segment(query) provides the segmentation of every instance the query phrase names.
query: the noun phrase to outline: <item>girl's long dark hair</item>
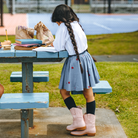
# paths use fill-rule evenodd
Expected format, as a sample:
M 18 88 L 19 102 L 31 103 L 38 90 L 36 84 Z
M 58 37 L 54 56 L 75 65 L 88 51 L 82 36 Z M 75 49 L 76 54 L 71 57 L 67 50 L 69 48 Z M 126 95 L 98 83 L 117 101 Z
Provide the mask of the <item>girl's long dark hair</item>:
M 77 45 L 73 31 L 72 27 L 70 23 L 74 21 L 77 21 L 79 24 L 79 19 L 72 9 L 68 6 L 63 4 L 59 5 L 55 8 L 55 9 L 52 15 L 52 22 L 64 22 L 64 23 L 66 26 L 70 36 L 70 38 L 74 47 L 75 52 L 77 57 L 77 61 L 78 59 L 79 61 L 81 72 L 82 74 L 83 72 L 83 70 L 79 56 Z

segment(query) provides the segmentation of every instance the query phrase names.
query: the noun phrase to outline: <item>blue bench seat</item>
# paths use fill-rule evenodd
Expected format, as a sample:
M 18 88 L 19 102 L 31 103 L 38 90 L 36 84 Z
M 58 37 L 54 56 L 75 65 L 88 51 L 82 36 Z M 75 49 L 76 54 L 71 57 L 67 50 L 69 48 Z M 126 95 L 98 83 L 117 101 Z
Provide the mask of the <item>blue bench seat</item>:
M 49 71 L 33 71 L 33 82 L 48 82 L 49 80 Z M 22 72 L 12 72 L 10 77 L 10 81 L 13 82 L 22 82 Z
M 49 106 L 49 93 L 13 93 L 11 94 L 3 94 L 2 98 L 0 100 L 0 109 L 21 109 L 21 138 L 29 138 L 29 109 L 38 108 L 48 108 Z
M 26 109 L 41 108 L 48 108 L 49 106 L 49 93 L 8 93 L 10 94 L 5 93 L 0 100 L 0 109 Z
M 93 93 L 96 94 L 108 94 L 112 92 L 112 88 L 108 82 L 108 81 L 103 80 L 102 82 L 102 80 L 97 84 L 96 83 L 95 87 L 93 87 Z M 81 94 L 84 92 L 80 91 L 73 91 L 70 93 L 75 94 Z

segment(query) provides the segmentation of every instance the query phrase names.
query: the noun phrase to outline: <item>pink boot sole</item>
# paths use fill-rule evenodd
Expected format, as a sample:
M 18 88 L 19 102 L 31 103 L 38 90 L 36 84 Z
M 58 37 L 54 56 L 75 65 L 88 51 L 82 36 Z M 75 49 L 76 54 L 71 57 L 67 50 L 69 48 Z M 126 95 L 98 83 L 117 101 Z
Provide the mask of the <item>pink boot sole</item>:
M 81 136 L 85 135 L 90 136 L 95 136 L 96 133 L 86 133 L 76 134 L 72 134 L 71 132 L 71 135 L 77 136 Z
M 85 130 L 86 129 L 86 125 L 85 127 L 76 128 L 73 130 L 69 130 L 66 128 L 67 131 L 71 131 L 78 130 L 78 131 Z

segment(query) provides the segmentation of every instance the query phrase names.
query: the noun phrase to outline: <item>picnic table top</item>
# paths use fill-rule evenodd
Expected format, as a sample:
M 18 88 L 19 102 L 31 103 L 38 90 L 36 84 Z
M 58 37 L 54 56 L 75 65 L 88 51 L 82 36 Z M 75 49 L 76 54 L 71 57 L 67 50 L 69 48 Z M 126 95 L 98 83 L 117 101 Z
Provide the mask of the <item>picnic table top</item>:
M 68 57 L 68 53 L 67 51 L 53 52 L 40 51 L 24 50 L 15 50 L 13 46 L 12 45 L 11 50 L 6 50 L 0 49 L 0 62 L 24 62 L 22 61 L 26 62 L 24 61 L 33 62 L 58 62 L 62 60 L 64 58 Z

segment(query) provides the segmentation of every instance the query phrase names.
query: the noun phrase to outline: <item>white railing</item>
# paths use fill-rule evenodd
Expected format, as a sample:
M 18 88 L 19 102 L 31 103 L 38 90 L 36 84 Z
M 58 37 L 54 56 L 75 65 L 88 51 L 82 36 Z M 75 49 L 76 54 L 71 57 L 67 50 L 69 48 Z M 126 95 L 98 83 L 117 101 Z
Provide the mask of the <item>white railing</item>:
M 56 6 L 60 4 L 65 4 L 65 0 L 38 0 L 40 1 L 36 0 L 12 0 L 12 8 L 13 14 L 15 13 L 19 13 L 34 12 L 42 12 L 40 13 L 45 12 L 49 12 L 53 11 Z M 9 0 L 6 0 L 7 7 L 9 8 L 11 5 L 9 4 Z M 71 0 L 68 0 L 68 4 L 70 7 L 71 3 Z
M 132 12 L 130 11 L 134 12 L 132 11 L 137 10 L 138 13 L 138 0 L 111 0 L 111 9 L 113 13 L 118 12 L 122 12 L 120 13 L 129 11 Z M 106 0 L 106 1 L 105 5 L 103 0 L 90 0 L 90 5 L 91 11 L 96 13 L 99 12 L 103 13 L 105 7 L 106 12 L 107 14 L 108 4 L 108 0 Z
M 65 0 L 39 0 L 39 4 L 38 5 L 38 0 L 12 0 L 12 5 L 13 3 L 12 9 L 13 13 L 28 13 L 32 12 L 35 13 L 40 12 L 38 13 L 48 12 L 52 12 L 56 6 L 60 4 L 64 4 L 65 2 Z M 119 12 L 117 13 L 127 12 L 131 12 L 138 13 L 138 0 L 111 0 L 111 11 L 114 13 Z M 92 12 L 99 13 L 97 12 L 103 13 L 105 11 L 107 14 L 108 6 L 108 0 L 105 0 L 106 2 L 106 4 L 104 4 L 104 0 L 88 0 L 90 1 L 90 11 Z M 8 8 L 12 6 L 9 3 L 10 0 L 5 0 Z M 73 0 L 68 0 L 68 5 L 71 6 L 71 1 Z

